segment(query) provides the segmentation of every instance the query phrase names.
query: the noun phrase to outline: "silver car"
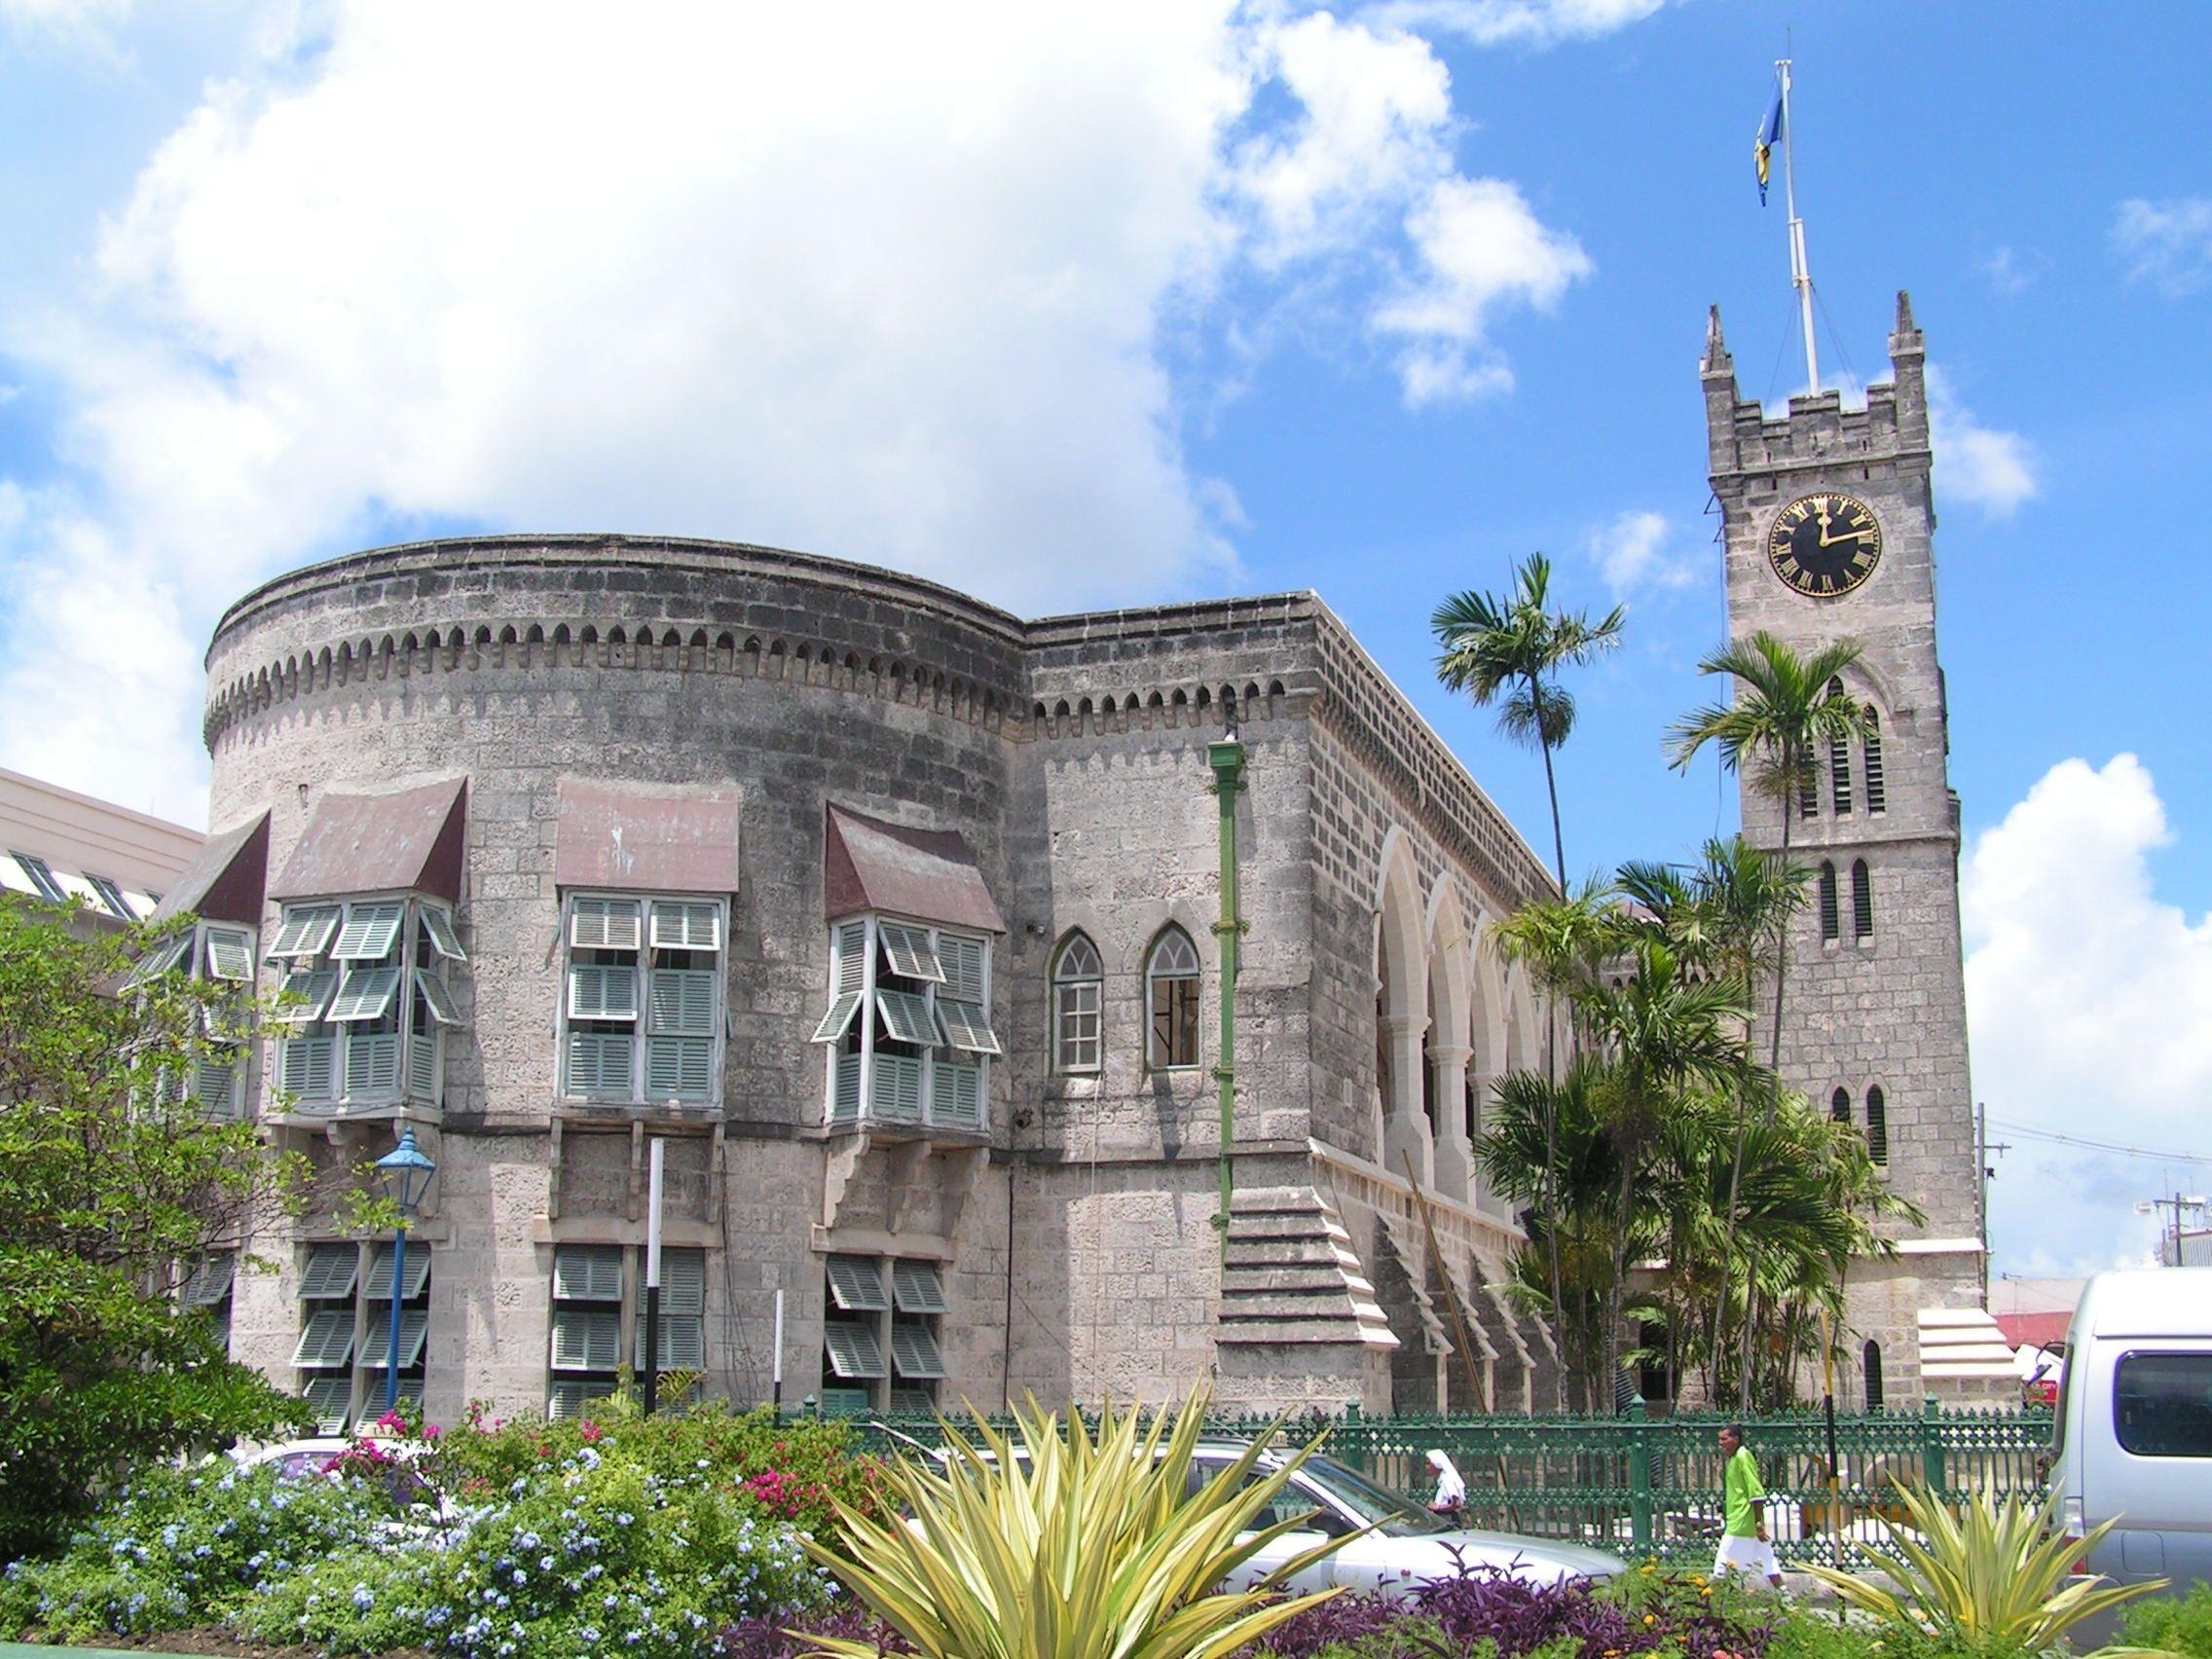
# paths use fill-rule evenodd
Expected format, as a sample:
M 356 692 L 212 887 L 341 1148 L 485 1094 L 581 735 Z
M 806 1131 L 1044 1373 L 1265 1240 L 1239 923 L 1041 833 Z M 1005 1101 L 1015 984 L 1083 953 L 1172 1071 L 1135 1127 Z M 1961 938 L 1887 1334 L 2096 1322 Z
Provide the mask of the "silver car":
M 1401 1598 L 1412 1597 L 1425 1582 L 1456 1577 L 1461 1567 L 1494 1569 L 1518 1579 L 1546 1584 L 1574 1577 L 1602 1580 L 1624 1571 L 1622 1559 L 1593 1548 L 1501 1532 L 1462 1528 L 1332 1459 L 1316 1454 L 1294 1472 L 1285 1491 L 1257 1519 L 1263 1528 L 1310 1508 L 1310 1522 L 1273 1539 L 1244 1570 L 1249 1583 L 1326 1539 L 1373 1529 L 1288 1581 L 1291 1589 L 1304 1592 L 1341 1586 Z M 1244 1444 L 1208 1438 L 1194 1452 L 1192 1481 L 1211 1481 L 1243 1454 Z M 1272 1469 L 1282 1467 L 1289 1456 L 1268 1453 L 1260 1459 Z

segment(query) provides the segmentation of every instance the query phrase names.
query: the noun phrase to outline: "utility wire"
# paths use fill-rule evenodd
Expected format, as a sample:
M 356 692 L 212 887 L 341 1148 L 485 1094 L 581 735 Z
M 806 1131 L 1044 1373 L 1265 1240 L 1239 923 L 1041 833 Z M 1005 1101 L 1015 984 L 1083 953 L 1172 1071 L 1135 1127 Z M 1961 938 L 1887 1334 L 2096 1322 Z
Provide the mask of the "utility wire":
M 2086 1139 L 2037 1128 L 2015 1122 L 1992 1118 L 1989 1123 L 2022 1138 L 2067 1145 L 2082 1149 L 2162 1161 L 2212 1165 L 2212 1155 L 2194 1154 L 2142 1148 Z

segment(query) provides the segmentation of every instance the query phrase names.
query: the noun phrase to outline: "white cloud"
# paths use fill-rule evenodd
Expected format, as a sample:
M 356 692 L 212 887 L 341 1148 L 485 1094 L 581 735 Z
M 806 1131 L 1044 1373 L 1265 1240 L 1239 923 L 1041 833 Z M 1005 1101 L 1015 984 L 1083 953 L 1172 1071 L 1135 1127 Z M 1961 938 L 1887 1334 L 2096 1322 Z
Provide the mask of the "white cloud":
M 2182 297 L 2203 288 L 2212 278 L 2212 198 L 2180 198 L 2158 203 L 2134 198 L 2119 203 L 2111 236 L 2132 280 L 2147 280 L 2170 297 Z
M 145 710 L 198 705 L 197 655 L 218 606 L 275 570 L 365 541 L 447 525 L 682 533 L 776 543 L 916 571 L 1024 610 L 1150 599 L 1235 581 L 1235 496 L 1186 464 L 1165 323 L 1272 342 L 1321 332 L 1392 341 L 1409 402 L 1471 396 L 1512 384 L 1490 331 L 1503 308 L 1549 305 L 1591 267 L 1571 238 L 1541 225 L 1511 183 L 1459 176 L 1448 73 L 1420 38 L 1333 18 L 1178 0 L 1050 18 L 1015 0 L 949 9 L 881 6 L 864 24 L 819 8 L 644 7 L 604 27 L 598 11 L 555 8 L 519 31 L 506 15 L 409 0 L 276 1 L 243 34 L 242 61 L 160 146 L 103 230 L 85 288 L 8 322 L 6 345 L 55 387 L 72 488 L 35 499 L 0 579 L 17 636 L 0 688 L 0 757 L 96 791 L 133 756 Z M 70 594 L 124 595 L 143 591 L 137 697 L 49 722 L 67 742 L 22 736 L 50 680 L 92 685 L 113 643 L 56 607 Z
M 19 37 L 43 36 L 71 46 L 102 45 L 108 32 L 129 14 L 130 0 L 0 0 L 0 18 Z
M 1996 1123 L 1991 1138 L 2004 1141 L 2007 1122 L 2075 1138 L 2148 1149 L 2202 1152 L 2202 1103 L 2212 1089 L 2212 915 L 2195 921 L 2154 896 L 2147 858 L 2173 840 L 2153 778 L 2134 756 L 2121 754 L 2098 770 L 2077 757 L 2054 766 L 1998 825 L 1975 839 L 1962 871 L 1962 917 L 1967 945 L 1966 979 L 1975 1089 Z M 2179 1178 L 2204 1184 L 2212 1172 L 2015 1137 L 1991 1189 L 1991 1226 L 2001 1266 L 2029 1259 L 2081 1272 L 2141 1257 L 2156 1231 L 2131 1208 Z
M 1456 36 L 1481 46 L 1512 44 L 1545 47 L 1567 40 L 1599 37 L 1656 14 L 1665 0 L 1387 0 L 1363 16 L 1401 27 Z
M 1673 527 L 1664 515 L 1651 510 L 1622 512 L 1610 525 L 1591 532 L 1585 538 L 1584 550 L 1597 564 L 1615 600 L 1653 590 L 1677 590 L 1694 584 L 1700 577 L 1700 562 L 1692 551 L 1670 545 Z
M 2047 263 L 2035 254 L 2022 255 L 2009 245 L 2001 245 L 1980 262 L 1980 268 L 1995 293 L 2008 298 L 2022 292 L 2040 278 Z
M 1986 427 L 1958 401 L 1943 372 L 1931 363 L 1925 372 L 1937 492 L 1944 497 L 1974 505 L 1990 518 L 2008 518 L 2040 492 L 2034 451 L 2021 434 Z

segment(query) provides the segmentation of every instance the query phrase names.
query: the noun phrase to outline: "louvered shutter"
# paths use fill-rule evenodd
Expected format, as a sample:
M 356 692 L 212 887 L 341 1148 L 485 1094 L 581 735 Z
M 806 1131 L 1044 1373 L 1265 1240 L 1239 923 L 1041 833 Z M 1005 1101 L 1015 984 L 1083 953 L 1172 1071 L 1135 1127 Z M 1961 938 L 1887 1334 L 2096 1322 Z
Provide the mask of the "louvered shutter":
M 557 1245 L 554 1264 L 554 1299 L 561 1301 L 606 1302 L 619 1303 L 622 1299 L 623 1252 L 619 1245 Z
M 191 935 L 183 934 L 165 940 L 151 948 L 141 957 L 126 979 L 124 989 L 129 990 L 139 988 L 164 973 L 175 970 L 184 959 L 192 943 Z
M 714 951 L 720 948 L 719 907 L 713 903 L 656 901 L 651 903 L 649 938 L 652 948 Z
M 616 1390 L 616 1384 L 611 1381 L 567 1379 L 553 1382 L 549 1394 L 547 1416 L 550 1420 L 560 1420 L 582 1416 L 593 1401 L 610 1398 Z
M 926 1261 L 903 1260 L 893 1263 L 893 1281 L 898 1310 L 902 1312 L 925 1314 L 943 1314 L 947 1309 L 939 1272 L 935 1265 Z
M 944 987 L 940 996 L 948 996 L 965 1003 L 977 1004 L 984 1000 L 984 966 L 986 946 L 983 940 L 953 935 L 940 934 L 937 952 L 943 968 Z
M 663 1248 L 662 1255 L 662 1307 L 664 1313 L 703 1314 L 705 1307 L 706 1256 L 702 1248 Z
M 278 1006 L 271 1016 L 274 1023 L 295 1026 L 313 1023 L 321 1018 L 335 992 L 339 977 L 336 970 L 320 969 L 306 972 L 294 971 L 286 975 L 279 991 Z
M 878 1051 L 873 1057 L 870 1115 L 883 1121 L 910 1123 L 919 1121 L 921 1116 L 922 1061 L 917 1057 L 889 1054 Z
M 832 1369 L 837 1376 L 849 1379 L 870 1379 L 885 1376 L 885 1370 L 880 1344 L 872 1325 L 854 1321 L 830 1320 L 825 1323 L 825 1346 L 829 1352 Z
M 865 1387 L 844 1387 L 825 1386 L 820 1393 L 820 1413 L 827 1418 L 868 1416 L 872 1409 L 871 1391 Z
M 629 1034 L 571 1031 L 568 1035 L 566 1093 L 575 1097 L 631 1099 L 634 1095 L 633 1069 L 636 1040 Z
M 891 971 L 899 977 L 940 983 L 946 976 L 925 930 L 896 923 L 880 922 L 878 932 Z
M 638 1014 L 637 971 L 631 964 L 573 964 L 569 969 L 570 1018 L 633 1021 Z
M 635 951 L 641 947 L 641 905 L 638 901 L 598 898 L 577 898 L 573 903 L 571 924 L 571 942 L 574 947 Z
M 309 1315 L 291 1362 L 295 1368 L 316 1370 L 335 1369 L 349 1364 L 352 1353 L 355 1335 L 355 1311 L 349 1307 L 342 1309 L 325 1309 Z
M 452 918 L 443 910 L 426 904 L 422 907 L 421 914 L 424 934 L 436 954 L 448 960 L 466 962 L 466 957 L 460 943 Z
M 710 971 L 656 969 L 649 975 L 648 997 L 648 1030 L 654 1033 L 675 1036 L 712 1038 L 714 1031 L 716 974 Z
M 839 993 L 810 1038 L 812 1044 L 832 1043 L 841 1041 L 864 998 L 864 992 L 854 991 Z
M 226 1300 L 232 1293 L 236 1263 L 235 1252 L 225 1251 L 211 1255 L 194 1268 L 180 1293 L 181 1305 L 192 1308 L 210 1308 Z
M 355 903 L 346 907 L 345 920 L 330 953 L 335 961 L 378 961 L 391 954 L 407 908 L 404 902 Z
M 326 1377 L 310 1380 L 302 1391 L 313 1414 L 316 1434 L 335 1436 L 345 1433 L 350 1422 L 352 1381 L 350 1377 Z
M 206 932 L 206 951 L 207 971 L 210 977 L 233 982 L 249 981 L 253 977 L 250 935 L 244 929 L 209 928 Z
M 849 1311 L 882 1311 L 890 1306 L 883 1286 L 880 1263 L 866 1258 L 832 1256 L 826 1263 L 826 1276 L 831 1298 L 837 1308 Z
M 416 983 L 430 1019 L 442 1026 L 455 1026 L 461 1023 L 450 990 L 438 973 L 426 968 L 416 971 Z
M 300 1281 L 299 1296 L 304 1301 L 352 1299 L 358 1269 L 358 1250 L 350 1243 L 322 1243 L 313 1246 Z
M 390 1328 L 388 1304 L 372 1313 L 362 1358 L 363 1366 L 375 1380 L 370 1396 L 381 1402 L 385 1386 L 383 1381 L 389 1352 Z M 426 1309 L 403 1308 L 401 1311 L 399 1367 L 403 1372 L 420 1362 L 426 1338 L 428 1314 Z M 402 1389 L 408 1381 L 402 1377 Z
M 407 1060 L 407 1094 L 410 1099 L 436 1104 L 439 1099 L 440 1069 L 439 1037 L 433 1033 L 411 1036 L 408 1042 Z
M 950 1126 L 979 1127 L 981 1123 L 982 1074 L 978 1066 L 935 1060 L 932 1065 L 931 1116 L 934 1123 Z
M 940 994 L 937 1003 L 937 1012 L 942 1023 L 948 1046 L 958 1051 L 996 1056 L 1002 1052 L 999 1042 L 990 1026 L 984 1010 L 980 1005 L 948 999 Z
M 237 1064 L 219 1058 L 201 1056 L 192 1063 L 191 1097 L 210 1116 L 231 1116 L 239 1110 L 240 1103 Z
M 646 1039 L 645 1067 L 645 1098 L 653 1100 L 705 1100 L 712 1096 L 714 1044 L 711 1038 L 651 1036 Z
M 613 1371 L 620 1363 L 619 1330 L 621 1317 L 618 1311 L 561 1307 L 553 1314 L 550 1369 L 557 1371 Z
M 337 905 L 289 908 L 283 914 L 276 938 L 270 950 L 271 957 L 286 960 L 313 958 L 322 954 L 337 928 L 341 913 Z
M 832 931 L 832 991 L 840 995 L 859 992 L 865 988 L 866 974 L 866 924 L 865 920 L 853 920 L 838 924 Z
M 374 1246 L 368 1272 L 362 1283 L 360 1295 L 363 1300 L 378 1305 L 387 1305 L 391 1297 L 391 1278 L 394 1248 L 389 1242 Z M 417 1243 L 407 1254 L 402 1302 L 414 1301 L 424 1293 L 430 1270 L 427 1244 Z
M 658 1369 L 664 1373 L 673 1370 L 704 1370 L 706 1365 L 703 1316 L 669 1313 L 664 1311 L 660 1320 Z M 638 1368 L 643 1369 L 645 1363 L 644 1319 L 641 1314 L 637 1332 Z
M 945 1373 L 935 1330 L 920 1321 L 898 1319 L 893 1323 L 892 1340 L 893 1362 L 897 1375 L 906 1378 L 928 1380 L 941 1379 Z
M 863 1055 L 857 1052 L 835 1054 L 830 1109 L 831 1123 L 848 1123 L 857 1121 L 861 1114 L 861 1084 Z
M 307 1100 L 329 1099 L 334 1093 L 335 1038 L 328 1036 L 284 1038 L 278 1045 L 278 1088 L 282 1092 Z
M 395 1033 L 354 1034 L 348 1039 L 346 1049 L 346 1095 L 350 1100 L 397 1093 L 399 1078 L 399 1036 Z
M 877 1007 L 882 1016 L 884 1034 L 894 1040 L 925 1047 L 937 1047 L 938 1036 L 926 997 L 917 994 L 879 988 L 876 994 Z
M 934 1393 L 929 1387 L 921 1385 L 895 1385 L 890 1392 L 890 1412 L 895 1415 L 925 1416 L 934 1415 L 938 1409 Z
M 332 1023 L 351 1023 L 380 1019 L 387 1013 L 397 991 L 401 969 L 389 966 L 348 970 L 326 1017 Z

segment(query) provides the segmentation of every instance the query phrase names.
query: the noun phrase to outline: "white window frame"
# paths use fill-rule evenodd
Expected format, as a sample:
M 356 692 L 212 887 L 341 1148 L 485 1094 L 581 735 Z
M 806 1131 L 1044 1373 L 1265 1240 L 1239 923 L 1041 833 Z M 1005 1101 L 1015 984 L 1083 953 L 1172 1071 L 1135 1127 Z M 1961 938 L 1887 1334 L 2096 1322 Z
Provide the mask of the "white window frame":
M 1146 1073 L 1187 1073 L 1202 1068 L 1204 1045 L 1202 1012 L 1204 962 L 1190 932 L 1173 922 L 1163 925 L 1148 943 L 1144 960 L 1144 1056 Z M 1191 1055 L 1188 1060 L 1157 1057 L 1154 1049 L 1157 986 L 1162 983 L 1189 984 L 1194 1005 Z M 1172 939 L 1178 939 L 1190 952 L 1194 967 L 1161 973 L 1159 959 Z
M 282 967 L 278 987 L 310 1000 L 272 1014 L 273 1039 L 268 1085 L 294 1096 L 287 1110 L 311 1114 L 359 1109 L 443 1106 L 445 1032 L 463 1023 L 443 970 L 450 961 L 464 961 L 451 907 L 424 895 L 385 893 L 313 899 L 282 906 L 269 960 Z M 372 958 L 359 953 L 382 937 L 389 940 L 384 955 Z M 286 1084 L 313 1083 L 318 1076 L 324 1087 L 284 1088 Z M 378 1070 L 387 1072 L 387 1082 L 374 1081 Z
M 1051 978 L 1052 1068 L 1057 1075 L 1095 1076 L 1103 1071 L 1104 1042 L 1103 996 L 1105 964 L 1094 940 L 1083 929 L 1072 929 L 1061 940 L 1053 955 Z M 1070 973 L 1068 960 L 1079 943 L 1089 952 L 1086 971 Z M 1088 1037 L 1071 1034 L 1069 1020 L 1090 1020 L 1092 1028 Z M 1071 1057 L 1070 1049 L 1087 1045 L 1089 1058 Z
M 193 927 L 166 939 L 145 953 L 123 983 L 126 991 L 143 991 L 157 977 L 173 973 L 195 982 L 241 985 L 250 997 L 255 980 L 254 954 L 257 930 L 237 923 L 199 921 Z M 179 1079 L 161 1089 L 165 1103 L 202 1102 L 208 1116 L 232 1119 L 244 1116 L 252 1049 L 250 1038 L 220 1036 L 217 1011 L 210 1005 L 202 1007 L 203 1050 L 183 1065 Z
M 676 1106 L 677 1110 L 713 1111 L 721 1108 L 725 1060 L 731 917 L 727 898 L 690 893 L 611 892 L 581 888 L 563 893 L 556 1060 L 559 1096 L 580 1104 L 634 1108 Z M 628 1080 L 626 1088 L 577 1087 L 584 1080 L 572 1071 L 571 1036 L 628 1040 Z M 651 1090 L 655 1039 L 669 1043 L 707 1043 L 704 1088 L 702 1092 Z M 574 953 L 587 951 L 630 953 L 628 1012 L 577 1013 L 577 992 L 583 983 L 608 984 L 619 964 L 605 961 L 577 962 Z M 709 992 L 705 1008 L 686 1007 L 678 984 L 678 1009 L 669 1011 L 655 995 L 655 974 L 704 974 Z M 707 969 L 654 969 L 651 957 L 660 949 L 682 949 L 712 960 Z M 655 944 L 664 920 L 675 937 L 687 940 L 696 936 L 703 911 L 712 911 L 712 944 Z M 676 1051 L 675 1064 L 682 1069 L 690 1059 L 689 1051 Z M 671 1011 L 677 1020 L 668 1030 L 658 1028 Z M 631 922 L 627 907 L 635 905 L 634 927 L 609 925 Z M 577 977 L 601 970 L 590 981 Z M 656 904 L 669 912 L 656 919 Z M 617 1005 L 602 1000 L 602 1010 Z
M 826 1047 L 822 1122 L 846 1128 L 885 1121 L 983 1131 L 988 1129 L 991 1065 L 1005 1053 L 992 1022 L 996 936 L 971 930 L 949 928 L 911 917 L 863 912 L 836 918 L 830 924 L 826 1004 L 809 1041 Z M 875 1102 L 879 1038 L 922 1049 L 920 1056 L 885 1053 L 882 1062 L 919 1066 L 918 1109 L 910 1116 L 880 1113 Z M 952 977 L 942 961 L 950 944 L 972 945 L 977 949 L 978 1001 L 952 997 Z M 863 929 L 860 975 L 840 977 L 839 934 L 856 925 Z M 976 1101 L 973 1121 L 966 1117 L 955 1094 L 956 1072 L 973 1072 Z M 925 1015 L 929 1041 L 923 1044 L 899 1034 L 915 1028 L 917 1015 Z M 857 1109 L 839 1116 L 840 1068 L 849 1097 L 857 1095 Z M 974 1010 L 980 1016 L 947 1015 L 943 1005 L 956 1003 Z M 925 970 L 919 975 L 900 974 L 896 961 Z M 879 983 L 886 974 L 903 983 Z

